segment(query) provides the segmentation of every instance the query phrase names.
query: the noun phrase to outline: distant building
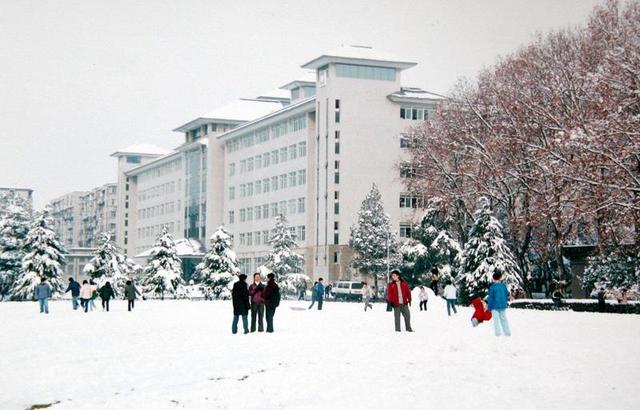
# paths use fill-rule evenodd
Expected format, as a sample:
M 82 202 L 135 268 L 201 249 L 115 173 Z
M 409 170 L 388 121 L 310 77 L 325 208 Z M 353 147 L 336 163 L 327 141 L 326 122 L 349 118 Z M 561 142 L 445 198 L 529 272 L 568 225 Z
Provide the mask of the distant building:
M 33 190 L 28 188 L 6 187 L 0 187 L 0 196 L 11 193 L 18 196 L 23 198 L 29 202 L 32 207 L 33 205 Z
M 117 227 L 116 223 L 117 209 L 117 185 L 114 183 L 109 183 L 85 193 L 80 198 L 81 215 L 82 217 L 80 229 L 80 246 L 90 248 L 97 247 L 97 235 L 102 232 L 110 232 L 112 239 L 117 241 L 116 232 Z
M 84 239 L 81 235 L 82 221 L 82 201 L 86 192 L 80 191 L 75 191 L 66 194 L 55 199 L 50 202 L 50 215 L 54 223 L 54 229 L 61 243 L 67 248 L 83 246 Z

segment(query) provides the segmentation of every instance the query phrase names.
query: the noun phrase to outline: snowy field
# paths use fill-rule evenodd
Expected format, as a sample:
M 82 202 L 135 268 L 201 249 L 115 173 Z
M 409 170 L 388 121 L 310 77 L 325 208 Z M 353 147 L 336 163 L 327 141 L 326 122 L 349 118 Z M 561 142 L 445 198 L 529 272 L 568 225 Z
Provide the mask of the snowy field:
M 469 324 L 470 310 L 462 307 L 456 317 L 447 318 L 442 301 L 431 301 L 427 314 L 412 306 L 412 320 L 415 333 L 394 333 L 392 314 L 385 312 L 383 304 L 376 304 L 373 311 L 363 312 L 361 304 L 325 302 L 324 311 L 306 310 L 307 303 L 284 301 L 275 316 L 275 334 L 231 335 L 231 302 L 139 301 L 133 314 L 126 311 L 126 302 L 117 300 L 109 313 L 71 311 L 70 301 L 51 302 L 51 315 L 40 315 L 36 303 L 0 303 L 0 315 L 3 330 L 0 343 L 0 409 L 24 409 L 37 404 L 55 403 L 51 409 L 163 409 L 167 408 L 240 409 L 432 409 L 555 409 L 640 408 L 637 383 L 640 378 L 640 316 L 584 313 L 509 310 L 513 337 L 495 339 L 491 322 L 474 329 Z

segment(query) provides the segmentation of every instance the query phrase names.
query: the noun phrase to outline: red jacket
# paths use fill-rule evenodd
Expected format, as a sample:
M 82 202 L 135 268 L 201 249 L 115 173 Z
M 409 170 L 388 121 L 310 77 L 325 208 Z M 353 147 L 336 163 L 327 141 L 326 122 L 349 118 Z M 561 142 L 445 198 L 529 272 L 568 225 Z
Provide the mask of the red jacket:
M 471 303 L 474 309 L 474 313 L 472 317 L 476 319 L 480 323 L 491 319 L 492 315 L 490 311 L 485 310 L 484 306 L 480 298 L 476 298 L 471 301 Z
M 388 284 L 387 289 L 387 301 L 394 307 L 399 305 L 398 294 L 398 290 L 396 282 L 393 281 Z M 410 304 L 412 298 L 410 289 L 406 281 L 400 280 L 400 287 L 402 295 L 402 304 L 406 305 Z

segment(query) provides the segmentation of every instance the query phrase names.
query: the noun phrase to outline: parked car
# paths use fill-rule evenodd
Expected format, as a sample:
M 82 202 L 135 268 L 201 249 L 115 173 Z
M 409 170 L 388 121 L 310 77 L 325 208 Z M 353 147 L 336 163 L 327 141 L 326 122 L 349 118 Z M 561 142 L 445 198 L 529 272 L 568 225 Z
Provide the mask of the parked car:
M 356 300 L 361 301 L 362 297 L 362 291 L 363 285 L 361 282 L 351 281 L 337 281 L 332 288 L 332 293 L 336 301 L 337 300 Z

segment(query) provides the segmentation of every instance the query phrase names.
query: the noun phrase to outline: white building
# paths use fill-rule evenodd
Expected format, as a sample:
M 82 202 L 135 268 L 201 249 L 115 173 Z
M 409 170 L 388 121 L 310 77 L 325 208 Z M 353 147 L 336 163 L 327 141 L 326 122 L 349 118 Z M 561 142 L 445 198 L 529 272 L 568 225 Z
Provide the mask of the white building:
M 402 167 L 403 149 L 408 140 L 404 135 L 411 126 L 429 117 L 442 97 L 416 88 L 402 88 L 401 72 L 417 64 L 370 48 L 350 46 L 337 49 L 313 59 L 301 67 L 314 71 L 313 77 L 291 82 L 282 87 L 291 92 L 291 104 L 277 111 L 218 135 L 209 135 L 207 230 L 210 234 L 220 225 L 226 225 L 234 235 L 234 245 L 240 259 L 243 272 L 248 273 L 262 264 L 269 247 L 265 242 L 276 214 L 285 214 L 297 234 L 301 252 L 306 256 L 305 273 L 315 278 L 322 276 L 331 280 L 351 277 L 354 272 L 349 268 L 352 253 L 348 245 L 350 228 L 356 221 L 359 207 L 374 182 L 382 193 L 385 211 L 390 215 L 394 227 L 400 237 L 408 237 L 416 217 L 417 199 L 406 194 L 402 178 L 410 175 L 410 171 Z
M 6 187 L 0 187 L 0 197 L 8 194 L 15 195 L 24 199 L 33 207 L 33 190 L 28 188 Z

